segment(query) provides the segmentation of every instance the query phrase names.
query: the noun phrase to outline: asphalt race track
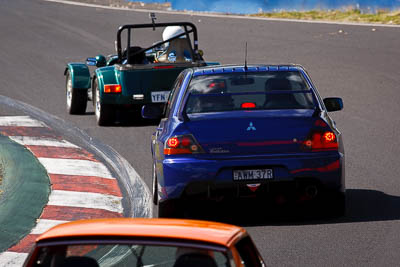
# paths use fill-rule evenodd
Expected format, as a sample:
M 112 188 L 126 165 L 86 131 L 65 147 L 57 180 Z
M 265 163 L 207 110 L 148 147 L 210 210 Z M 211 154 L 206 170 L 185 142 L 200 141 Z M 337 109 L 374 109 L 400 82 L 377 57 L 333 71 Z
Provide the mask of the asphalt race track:
M 344 99 L 345 110 L 332 114 L 344 135 L 346 154 L 346 181 L 348 196 L 348 216 L 339 219 L 329 218 L 263 221 L 246 226 L 260 250 L 268 266 L 397 266 L 400 261 L 400 188 L 399 178 L 400 130 L 400 27 L 387 27 L 304 23 L 210 17 L 191 15 L 157 14 L 158 22 L 179 21 L 192 21 L 199 27 L 199 47 L 203 49 L 207 60 L 225 63 L 243 63 L 245 42 L 248 42 L 248 63 L 300 63 L 307 69 L 323 97 L 340 96 Z M 117 27 L 122 24 L 149 22 L 148 13 L 73 6 L 36 0 L 0 1 L 0 94 L 30 104 L 73 124 L 112 147 L 128 160 L 147 184 L 151 184 L 150 136 L 156 126 L 144 123 L 111 127 L 97 127 L 90 103 L 86 116 L 72 116 L 67 114 L 65 108 L 65 82 L 63 73 L 66 62 L 82 61 L 89 56 L 113 53 Z M 8 115 L 0 106 L 0 116 Z

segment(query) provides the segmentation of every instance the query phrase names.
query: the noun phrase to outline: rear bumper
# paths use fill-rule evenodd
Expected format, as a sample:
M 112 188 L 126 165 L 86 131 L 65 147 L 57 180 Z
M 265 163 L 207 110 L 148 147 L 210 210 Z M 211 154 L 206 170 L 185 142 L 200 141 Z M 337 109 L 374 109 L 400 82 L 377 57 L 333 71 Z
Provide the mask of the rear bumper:
M 132 94 L 128 95 L 120 94 L 103 94 L 102 97 L 102 103 L 106 104 L 119 105 L 141 105 L 148 104 L 152 103 L 151 98 L 151 92 L 148 92 L 144 93 L 139 93 L 135 94 L 139 97 L 143 96 L 143 98 L 141 99 L 134 99 L 134 97 Z M 159 104 L 166 104 L 164 103 L 156 103 Z
M 121 95 L 116 95 L 109 94 L 111 95 L 103 95 L 102 103 L 105 104 L 112 106 L 115 109 L 122 109 L 140 111 L 143 105 L 153 105 L 158 106 L 162 109 L 164 108 L 165 104 L 164 102 L 157 103 L 153 103 L 150 99 L 146 98 L 142 100 L 134 100 L 131 95 L 129 97 Z
M 208 159 L 184 158 L 171 158 L 162 160 L 162 168 L 157 168 L 163 172 L 158 174 L 160 200 L 182 198 L 211 199 L 253 197 L 269 197 L 277 193 L 283 193 L 291 195 L 301 194 L 314 185 L 319 192 L 345 192 L 344 154 L 336 152 L 320 152 L 322 153 L 288 155 L 276 157 L 229 158 L 212 160 Z M 233 181 L 233 169 L 240 169 L 269 168 L 273 170 L 273 179 L 261 180 Z M 257 188 L 252 190 L 250 184 L 255 184 Z

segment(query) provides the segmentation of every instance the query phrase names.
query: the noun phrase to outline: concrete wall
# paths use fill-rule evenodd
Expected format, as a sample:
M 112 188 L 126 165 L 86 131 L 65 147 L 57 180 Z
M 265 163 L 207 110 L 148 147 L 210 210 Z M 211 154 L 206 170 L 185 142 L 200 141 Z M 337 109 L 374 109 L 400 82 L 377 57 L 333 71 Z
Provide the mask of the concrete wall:
M 215 11 L 213 12 L 246 13 L 255 13 L 263 11 L 295 10 L 300 11 L 314 9 L 339 9 L 351 6 L 356 7 L 367 12 L 372 12 L 378 9 L 382 9 L 395 10 L 400 9 L 400 0 L 192 0 L 139 0 L 146 3 L 155 2 L 163 3 L 166 2 L 171 2 L 173 10 Z M 130 1 L 139 1 L 137 0 L 127 0 Z

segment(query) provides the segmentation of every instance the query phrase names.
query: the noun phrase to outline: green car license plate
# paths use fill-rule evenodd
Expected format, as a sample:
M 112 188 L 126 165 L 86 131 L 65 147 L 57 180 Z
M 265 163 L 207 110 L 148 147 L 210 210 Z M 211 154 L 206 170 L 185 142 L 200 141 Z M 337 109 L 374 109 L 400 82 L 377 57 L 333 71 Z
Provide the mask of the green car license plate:
M 156 92 L 151 92 L 151 98 L 153 103 L 162 103 L 167 102 L 170 91 L 158 91 Z
M 233 173 L 233 180 L 236 181 L 240 181 L 269 179 L 273 179 L 273 173 L 272 169 L 251 169 L 247 170 L 234 170 Z

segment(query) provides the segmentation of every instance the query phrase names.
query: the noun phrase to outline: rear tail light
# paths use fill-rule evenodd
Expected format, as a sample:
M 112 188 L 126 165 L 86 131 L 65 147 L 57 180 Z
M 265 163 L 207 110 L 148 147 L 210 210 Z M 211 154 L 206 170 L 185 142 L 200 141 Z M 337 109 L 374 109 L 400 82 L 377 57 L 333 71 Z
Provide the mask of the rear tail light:
M 245 102 L 241 104 L 241 108 L 245 109 L 248 108 L 256 108 L 256 104 L 252 102 Z
M 121 93 L 122 91 L 121 85 L 117 84 L 106 84 L 108 85 L 104 85 L 104 93 Z
M 164 152 L 165 155 L 184 154 L 188 154 L 203 153 L 203 149 L 201 147 L 197 142 L 193 136 L 189 134 L 189 135 L 174 136 L 169 138 L 165 143 Z
M 167 141 L 167 143 L 168 147 L 173 148 L 177 148 L 179 144 L 179 139 L 176 137 L 171 137 L 173 138 L 169 138 Z
M 338 143 L 337 138 L 334 132 L 330 131 L 313 131 L 309 136 L 303 143 L 303 146 L 306 150 L 317 151 L 337 150 L 338 148 Z
M 173 65 L 165 65 L 157 66 L 157 65 L 152 68 L 154 69 L 171 69 L 176 67 Z

